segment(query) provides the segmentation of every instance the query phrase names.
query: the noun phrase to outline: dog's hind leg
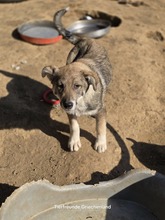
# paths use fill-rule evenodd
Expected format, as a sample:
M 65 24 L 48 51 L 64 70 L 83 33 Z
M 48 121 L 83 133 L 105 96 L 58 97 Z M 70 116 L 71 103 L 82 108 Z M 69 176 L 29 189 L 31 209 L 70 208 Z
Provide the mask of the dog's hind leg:
M 96 126 L 97 138 L 95 144 L 94 149 L 100 153 L 104 152 L 107 148 L 106 137 L 106 111 L 107 110 L 103 109 L 96 115 Z
M 78 151 L 81 146 L 80 137 L 80 130 L 79 125 L 77 119 L 78 118 L 74 115 L 72 115 L 68 114 L 69 121 L 70 127 L 70 136 L 68 144 L 69 149 L 72 151 Z

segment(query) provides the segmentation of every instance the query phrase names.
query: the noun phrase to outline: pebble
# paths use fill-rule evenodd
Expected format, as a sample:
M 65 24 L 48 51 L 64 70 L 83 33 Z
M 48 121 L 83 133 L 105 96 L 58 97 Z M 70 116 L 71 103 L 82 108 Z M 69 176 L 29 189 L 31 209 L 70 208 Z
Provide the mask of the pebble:
M 22 60 L 18 63 L 20 64 L 13 64 L 11 65 L 12 69 L 16 70 L 20 70 L 21 66 L 20 68 L 20 65 L 27 64 L 27 60 Z
M 12 69 L 17 70 L 21 69 L 19 68 L 21 67 L 15 64 L 13 64 L 11 65 Z
M 27 60 L 21 60 L 20 63 L 23 64 L 27 64 Z

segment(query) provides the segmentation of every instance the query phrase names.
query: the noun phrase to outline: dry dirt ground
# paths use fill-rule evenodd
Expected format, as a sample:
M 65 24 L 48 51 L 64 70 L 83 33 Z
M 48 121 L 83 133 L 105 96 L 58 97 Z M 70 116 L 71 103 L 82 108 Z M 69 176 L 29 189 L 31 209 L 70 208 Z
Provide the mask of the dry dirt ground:
M 57 0 L 30 0 L 19 3 L 7 4 L 0 4 L 0 204 L 16 188 L 27 182 L 42 179 L 48 179 L 52 184 L 62 185 L 82 182 L 87 183 L 94 183 L 115 178 L 127 171 L 136 168 L 149 168 L 165 174 L 165 45 L 165 18 L 164 14 L 165 6 L 164 0 L 145 0 L 138 7 L 131 3 L 125 4 L 120 4 L 115 0 L 97 0 L 97 5 L 95 0 Z M 41 95 L 47 88 L 51 86 L 47 79 L 41 77 L 41 69 L 47 65 L 54 65 L 61 66 L 65 64 L 66 58 L 72 46 L 69 42 L 62 40 L 55 44 L 43 46 L 33 45 L 19 39 L 15 30 L 21 24 L 31 20 L 52 20 L 55 11 L 70 5 L 71 11 L 65 16 L 64 21 L 67 25 L 80 17 L 78 10 L 99 10 L 118 17 L 123 21 L 118 27 L 113 27 L 107 35 L 96 40 L 107 49 L 113 68 L 113 79 L 107 93 L 106 101 L 107 107 L 107 136 L 108 148 L 105 153 L 99 154 L 92 149 L 95 139 L 95 119 L 91 117 L 80 117 L 81 135 L 82 148 L 77 152 L 68 152 L 67 145 L 69 133 L 68 120 L 66 114 L 60 107 L 54 108 L 42 101 Z

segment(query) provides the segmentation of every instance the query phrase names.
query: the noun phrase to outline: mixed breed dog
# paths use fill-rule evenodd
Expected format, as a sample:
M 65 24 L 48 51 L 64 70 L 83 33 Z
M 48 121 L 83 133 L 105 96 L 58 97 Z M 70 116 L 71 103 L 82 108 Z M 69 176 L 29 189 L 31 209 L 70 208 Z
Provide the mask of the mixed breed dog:
M 66 8 L 61 10 L 56 13 L 54 19 L 56 28 L 63 37 L 74 45 L 73 49 L 69 53 L 65 66 L 59 68 L 54 66 L 47 66 L 43 68 L 42 73 L 43 77 L 47 76 L 50 81 L 51 80 L 53 93 L 59 98 L 61 106 L 66 112 L 68 116 L 69 120 L 70 128 L 70 136 L 68 144 L 70 151 L 78 151 L 81 146 L 80 137 L 80 130 L 77 118 L 82 115 L 88 115 L 95 116 L 96 120 L 96 131 L 97 135 L 96 140 L 94 147 L 95 150 L 100 153 L 105 151 L 107 149 L 106 134 L 106 110 L 104 100 L 105 93 L 108 85 L 111 79 L 111 66 L 106 50 L 94 40 L 88 38 L 77 36 L 71 33 L 65 29 L 61 21 L 62 16 L 69 10 Z

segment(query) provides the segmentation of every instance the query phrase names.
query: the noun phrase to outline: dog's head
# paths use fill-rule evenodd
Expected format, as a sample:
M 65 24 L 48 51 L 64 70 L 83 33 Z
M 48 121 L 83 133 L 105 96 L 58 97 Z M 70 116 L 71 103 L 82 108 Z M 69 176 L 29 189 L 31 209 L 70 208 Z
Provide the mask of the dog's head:
M 69 114 L 74 114 L 77 104 L 81 98 L 83 98 L 86 94 L 91 86 L 93 88 L 91 88 L 93 92 L 96 90 L 98 81 L 95 74 L 88 68 L 85 64 L 77 62 L 72 63 L 60 68 L 53 67 L 49 66 L 42 69 L 42 75 L 44 78 L 46 75 L 51 82 L 53 87 L 53 92 L 60 100 L 61 105 L 64 110 Z

